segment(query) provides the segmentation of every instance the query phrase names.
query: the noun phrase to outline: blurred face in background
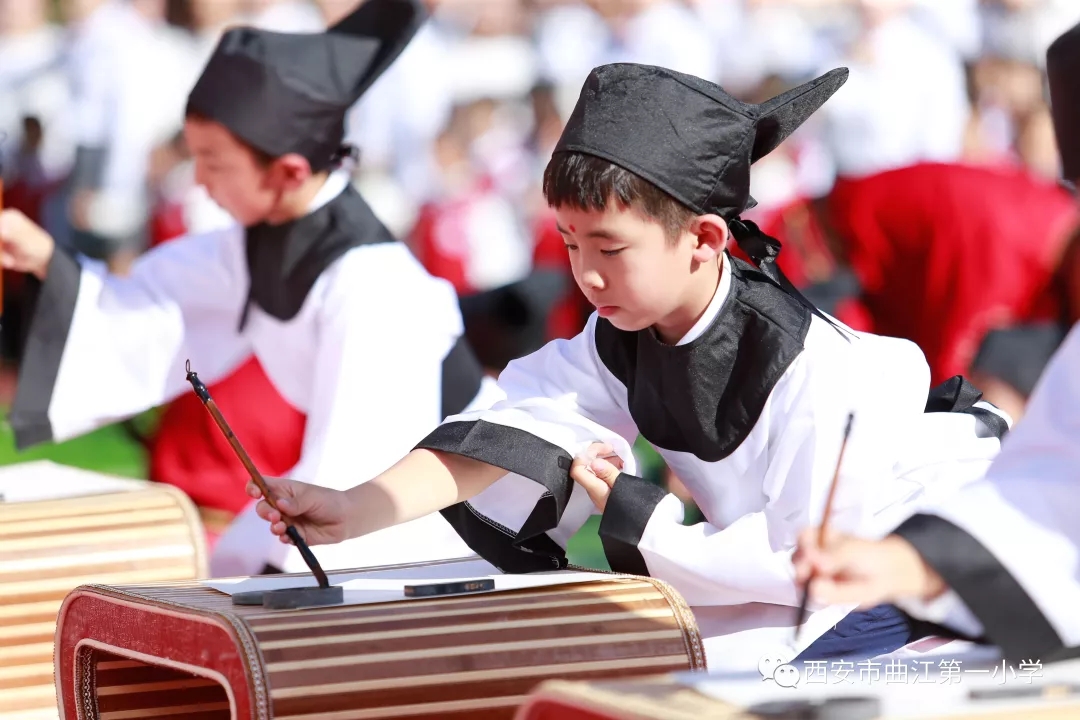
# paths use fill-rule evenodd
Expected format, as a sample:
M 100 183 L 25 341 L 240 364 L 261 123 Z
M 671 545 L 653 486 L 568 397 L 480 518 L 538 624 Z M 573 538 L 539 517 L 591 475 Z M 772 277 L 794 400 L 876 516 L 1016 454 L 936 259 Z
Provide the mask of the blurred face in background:
M 241 8 L 240 0 L 189 0 L 189 6 L 193 29 L 197 31 L 204 30 L 212 30 L 235 20 Z
M 76 22 L 84 20 L 92 13 L 104 4 L 105 0 L 61 0 L 60 6 L 62 14 L 65 20 Z
M 44 25 L 47 20 L 47 0 L 0 0 L 0 35 L 16 35 L 32 31 Z
M 132 6 L 144 17 L 155 22 L 163 22 L 166 18 L 166 0 L 131 0 Z
M 638 5 L 646 5 L 645 0 L 587 0 L 587 4 L 598 14 L 606 19 L 611 20 L 622 18 L 631 14 L 638 9 Z
M 212 200 L 244 226 L 250 226 L 267 220 L 278 208 L 284 194 L 300 185 L 312 175 L 305 159 L 295 155 L 274 159 L 260 157 L 219 123 L 205 119 L 188 117 L 184 126 L 184 139 L 195 163 L 195 179 L 197 184 L 203 186 Z

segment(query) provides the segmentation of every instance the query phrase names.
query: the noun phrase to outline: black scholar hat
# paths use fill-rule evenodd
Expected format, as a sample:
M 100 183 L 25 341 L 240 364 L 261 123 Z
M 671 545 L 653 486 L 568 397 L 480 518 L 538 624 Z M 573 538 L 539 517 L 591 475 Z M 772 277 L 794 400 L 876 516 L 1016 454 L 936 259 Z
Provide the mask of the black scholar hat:
M 847 81 L 847 68 L 836 69 L 758 105 L 739 101 L 717 85 L 697 77 L 659 67 L 629 63 L 598 66 L 590 74 L 554 152 L 577 152 L 601 157 L 649 181 L 697 213 L 732 218 L 757 204 L 750 196 L 750 165 L 776 148 Z
M 407 46 L 427 16 L 418 0 L 367 0 L 352 13 L 323 33 L 281 33 L 250 27 L 235 27 L 224 33 L 190 95 L 186 110 L 220 123 L 245 143 L 276 158 L 294 152 L 306 157 L 316 173 L 330 167 L 343 141 L 345 114 Z

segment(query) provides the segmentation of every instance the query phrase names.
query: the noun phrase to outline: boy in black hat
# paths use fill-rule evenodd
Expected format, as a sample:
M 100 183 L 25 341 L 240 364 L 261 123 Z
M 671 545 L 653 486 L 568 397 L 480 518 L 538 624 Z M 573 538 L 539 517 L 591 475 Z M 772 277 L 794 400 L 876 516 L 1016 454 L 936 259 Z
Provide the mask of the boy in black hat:
M 882 533 L 949 488 L 982 476 L 1008 424 L 959 378 L 931 393 L 927 364 L 915 344 L 855 333 L 804 302 L 774 269 L 778 244 L 738 217 L 755 202 L 748 194 L 751 164 L 777 146 L 845 82 L 846 70 L 836 70 L 758 106 L 741 103 L 712 83 L 658 67 L 618 64 L 594 69 L 545 173 L 544 190 L 565 239 L 576 281 L 597 310 L 582 333 L 510 364 L 499 379 L 508 398 L 489 410 L 450 417 L 401 462 L 372 482 L 341 493 L 290 481 L 274 482 L 281 508 L 313 543 L 339 542 L 440 508 L 474 550 L 507 572 L 528 572 L 566 566 L 565 542 L 594 511 L 603 513 L 599 533 L 612 570 L 657 577 L 674 585 L 694 609 L 712 668 L 756 668 L 763 651 L 790 639 L 800 597 L 790 559 L 800 529 L 821 519 L 849 413 L 856 414 L 830 518 L 831 525 L 866 534 Z M 901 647 L 915 637 L 907 618 L 891 605 L 852 614 L 853 605 L 815 606 L 791 651 L 805 659 L 870 657 Z M 687 527 L 680 499 L 635 476 L 630 444 L 639 433 L 653 445 L 689 490 L 707 520 Z M 759 267 L 735 260 L 725 251 L 732 236 Z M 285 530 L 279 515 L 261 501 L 259 511 L 279 536 Z
M 985 478 L 899 525 L 888 537 L 876 542 L 833 533 L 822 547 L 810 532 L 802 539 L 796 568 L 803 578 L 815 572 L 814 594 L 833 602 L 899 602 L 914 616 L 944 625 L 962 634 L 996 644 L 1011 663 L 1029 665 L 1080 657 L 1080 577 L 1076 570 L 1080 549 L 1080 411 L 1080 325 L 1075 324 L 1037 383 L 1022 422 L 1008 439 Z M 1080 28 L 1078 24 L 1055 40 L 1047 50 L 1047 69 L 1055 127 L 1065 179 L 1074 185 L 1080 176 Z M 1076 248 L 1071 249 L 1072 271 L 1080 271 Z
M 4 212 L 0 224 L 6 267 L 32 273 L 43 281 L 20 369 L 18 391 L 10 416 L 19 448 L 67 438 L 158 405 L 190 389 L 183 370 L 187 359 L 207 383 L 225 377 L 254 353 L 281 395 L 307 415 L 303 452 L 293 475 L 323 485 L 380 473 L 444 417 L 484 400 L 482 370 L 462 339 L 462 320 L 453 287 L 425 272 L 403 243 L 396 242 L 351 185 L 349 171 L 338 169 L 346 112 L 402 51 L 425 18 L 417 0 L 369 0 L 325 33 L 287 34 L 242 27 L 226 31 L 189 97 L 185 130 L 198 181 L 239 223 L 226 231 L 184 238 L 147 252 L 126 278 L 111 277 L 99 266 L 56 250 L 50 237 L 17 212 Z M 433 515 L 386 535 L 319 551 L 326 569 L 472 555 L 443 518 Z M 211 563 L 213 575 L 255 574 L 267 566 L 291 571 L 306 567 L 296 552 L 271 541 L 251 504 L 216 543 Z

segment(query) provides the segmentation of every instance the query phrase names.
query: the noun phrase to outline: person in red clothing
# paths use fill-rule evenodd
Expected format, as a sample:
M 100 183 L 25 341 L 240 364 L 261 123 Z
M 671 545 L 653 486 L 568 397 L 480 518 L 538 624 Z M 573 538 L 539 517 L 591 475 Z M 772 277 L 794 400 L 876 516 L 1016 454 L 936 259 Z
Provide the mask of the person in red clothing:
M 935 385 L 959 373 L 969 376 L 991 402 L 1018 418 L 1039 373 L 1064 336 L 1070 315 L 1060 268 L 1078 221 L 1076 203 L 1066 190 L 1020 168 L 923 163 L 858 179 L 841 179 L 826 198 L 798 201 L 761 218 L 762 229 L 785 244 L 778 261 L 785 274 L 812 299 L 846 296 L 850 310 L 862 304 L 867 322 L 874 333 L 911 339 L 926 353 Z M 843 278 L 847 268 L 858 286 Z

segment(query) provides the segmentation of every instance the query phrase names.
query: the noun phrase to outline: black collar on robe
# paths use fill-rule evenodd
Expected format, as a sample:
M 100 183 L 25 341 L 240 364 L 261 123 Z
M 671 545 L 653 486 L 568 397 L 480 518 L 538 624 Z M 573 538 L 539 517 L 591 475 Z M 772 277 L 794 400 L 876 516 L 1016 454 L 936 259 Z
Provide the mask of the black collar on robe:
M 605 367 L 627 388 L 627 406 L 642 436 L 656 447 L 691 454 L 707 462 L 719 462 L 735 451 L 749 436 L 778 381 L 802 351 L 811 321 L 811 312 L 763 272 L 738 259 L 728 256 L 725 271 L 732 273 L 729 294 L 705 331 L 697 339 L 682 345 L 668 345 L 658 339 L 653 328 L 633 332 L 620 330 L 604 319 L 597 319 L 595 334 L 596 351 Z
M 260 224 L 246 228 L 245 251 L 250 283 L 249 295 L 242 312 L 239 327 L 241 331 L 245 328 L 250 307 L 253 303 L 269 315 L 279 320 L 288 321 L 298 314 L 315 282 L 330 265 L 351 249 L 363 245 L 397 241 L 350 183 L 337 197 L 308 215 L 280 225 Z

